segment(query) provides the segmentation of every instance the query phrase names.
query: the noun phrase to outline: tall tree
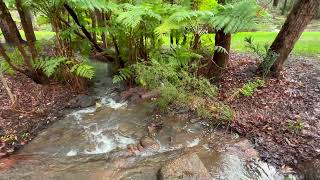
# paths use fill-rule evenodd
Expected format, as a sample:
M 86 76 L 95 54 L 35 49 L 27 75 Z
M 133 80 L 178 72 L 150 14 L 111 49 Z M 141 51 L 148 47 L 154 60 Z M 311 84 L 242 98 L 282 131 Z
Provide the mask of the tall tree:
M 40 81 L 36 72 L 33 67 L 31 62 L 31 58 L 29 56 L 26 52 L 23 46 L 20 42 L 18 37 L 14 30 L 10 34 L 9 32 L 10 38 L 14 41 L 14 45 L 17 46 L 18 49 L 20 53 L 23 58 L 25 64 L 27 68 L 23 71 L 21 72 L 23 73 L 32 79 L 37 82 L 41 82 Z M 3 1 L 4 0 L 0 0 L 0 18 L 7 22 L 9 29 L 13 29 L 17 26 L 16 25 L 12 19 L 11 15 L 6 5 Z M 5 55 L 4 50 L 4 49 L 0 47 L 1 54 L 4 58 L 6 61 L 6 57 L 7 58 L 9 57 Z M 13 66 L 12 66 L 10 67 L 15 67 Z
M 284 15 L 286 11 L 287 7 L 287 0 L 284 0 L 283 6 L 281 12 L 282 15 Z
M 278 6 L 279 2 L 279 0 L 273 0 L 273 7 L 277 8 L 276 7 Z
M 37 51 L 35 47 L 36 36 L 35 35 L 32 23 L 31 16 L 26 9 L 26 8 L 23 7 L 22 2 L 21 0 L 16 0 L 16 7 L 20 17 L 21 22 L 27 41 L 28 46 L 29 46 L 32 57 L 34 60 L 37 56 Z
M 272 44 L 269 50 L 270 55 L 272 52 L 278 54 L 277 58 L 271 69 L 272 73 L 275 75 L 279 75 L 279 73 L 282 69 L 284 63 L 290 53 L 294 47 L 295 44 L 308 24 L 314 17 L 320 5 L 320 0 L 301 0 L 296 3 L 291 11 L 288 16 L 285 22 L 273 43 Z
M 4 18 L 0 18 L 0 28 L 2 32 L 7 44 L 12 45 L 14 45 L 14 40 L 10 37 L 10 33 L 16 33 L 17 38 L 18 36 L 19 42 L 23 43 L 24 42 L 20 34 L 16 25 L 15 25 L 13 29 L 9 28 L 9 27 L 8 23 L 12 23 L 15 24 L 11 16 L 8 18 L 9 22 L 7 22 Z M 0 0 L 1 1 L 3 0 Z

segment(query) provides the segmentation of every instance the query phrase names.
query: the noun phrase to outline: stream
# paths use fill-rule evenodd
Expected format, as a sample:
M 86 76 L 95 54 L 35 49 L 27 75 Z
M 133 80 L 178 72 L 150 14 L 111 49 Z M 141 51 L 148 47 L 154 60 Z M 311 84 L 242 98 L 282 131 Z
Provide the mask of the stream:
M 284 178 L 282 174 L 274 167 L 259 160 L 258 155 L 248 140 L 244 139 L 233 133 L 216 130 L 208 125 L 205 121 L 182 118 L 171 114 L 160 116 L 153 115 L 154 106 L 152 102 L 145 102 L 133 104 L 120 99 L 115 86 L 111 83 L 110 68 L 107 64 L 97 63 L 98 70 L 93 91 L 99 99 L 100 107 L 92 107 L 74 110 L 60 120 L 54 123 L 42 132 L 32 141 L 23 148 L 16 154 L 10 157 L 14 163 L 10 169 L 0 172 L 0 179 L 22 179 L 89 180 L 117 179 L 130 180 L 158 180 L 158 171 L 166 162 L 188 153 L 196 153 L 210 174 L 211 179 L 240 180 L 275 180 Z M 139 143 L 142 137 L 149 135 L 148 128 L 152 124 L 161 124 L 161 129 L 151 134 L 159 148 L 139 152 L 134 155 L 127 156 L 127 146 Z

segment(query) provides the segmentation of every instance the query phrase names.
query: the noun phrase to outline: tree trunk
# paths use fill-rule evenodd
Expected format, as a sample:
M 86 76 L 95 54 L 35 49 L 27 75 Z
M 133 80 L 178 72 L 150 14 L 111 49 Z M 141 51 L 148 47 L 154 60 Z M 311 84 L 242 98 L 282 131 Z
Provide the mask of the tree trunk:
M 22 26 L 24 30 L 27 41 L 27 43 L 30 49 L 31 54 L 33 59 L 36 59 L 37 57 L 37 51 L 35 45 L 36 38 L 35 35 L 32 23 L 31 16 L 22 5 L 22 4 L 21 0 L 16 0 L 16 7 L 20 17 Z
M 294 47 L 295 44 L 308 24 L 314 17 L 320 4 L 320 0 L 299 0 L 295 5 L 289 14 L 285 22 L 269 50 L 269 53 L 272 52 L 279 54 L 277 58 L 271 69 L 271 70 L 274 75 L 278 75 L 282 69 L 284 63 L 290 53 Z
M 10 29 L 8 25 L 8 23 L 4 18 L 0 18 L 0 27 L 4 37 L 7 44 L 12 45 L 14 45 L 15 44 L 13 39 L 10 37 L 10 33 L 14 33 L 15 32 L 19 39 L 19 42 L 23 43 L 24 42 L 18 30 L 17 26 L 14 27 L 14 29 Z M 15 24 L 11 16 L 10 16 L 9 21 L 10 19 L 11 23 L 14 23 Z
M 14 44 L 14 41 L 11 39 L 9 34 L 10 32 L 6 22 L 2 19 L 0 19 L 0 27 L 3 35 L 7 44 L 12 45 Z
M 226 67 L 228 63 L 229 59 L 230 48 L 231 44 L 231 35 L 230 33 L 226 34 L 222 31 L 224 30 L 220 30 L 216 32 L 215 37 L 215 47 L 219 46 L 224 48 L 227 52 L 223 52 L 216 50 L 213 57 L 213 62 L 210 68 L 209 73 L 210 76 L 218 76 L 218 79 L 220 75 Z
M 104 12 L 99 12 L 101 11 L 96 10 L 95 14 L 96 13 L 98 27 L 103 28 L 105 28 L 106 27 L 105 16 Z M 102 45 L 105 50 L 107 47 L 107 41 L 106 36 L 104 31 L 102 31 L 101 34 L 101 38 L 103 45 Z
M 278 6 L 279 2 L 279 0 L 273 0 L 273 7 L 277 8 L 276 7 Z
M 97 43 L 97 32 L 96 34 L 97 21 L 96 16 L 94 11 L 90 12 L 90 14 L 92 22 L 92 37 L 94 42 Z
M 200 34 L 196 33 L 194 35 L 194 40 L 192 49 L 195 50 L 197 50 L 199 48 L 200 42 L 200 38 L 201 38 Z
M 64 4 L 64 6 L 67 11 L 71 16 L 75 22 L 80 28 L 81 30 L 87 38 L 92 44 L 95 49 L 99 52 L 103 52 L 103 49 L 96 43 L 95 42 L 91 35 L 85 27 L 85 26 L 82 25 L 79 20 L 77 15 L 73 9 L 67 4 Z
M 284 2 L 281 13 L 283 16 L 285 14 L 287 6 L 287 0 L 284 0 Z
M 23 46 L 20 44 L 19 39 L 16 33 L 9 33 L 11 39 L 13 39 L 15 44 L 17 47 L 23 58 L 25 63 L 31 72 L 32 70 L 33 72 L 33 68 L 31 64 L 31 61 L 26 52 Z M 11 15 L 8 9 L 5 4 L 2 0 L 0 0 L 0 18 L 5 20 L 7 22 L 9 29 L 15 29 L 16 25 L 12 19 Z

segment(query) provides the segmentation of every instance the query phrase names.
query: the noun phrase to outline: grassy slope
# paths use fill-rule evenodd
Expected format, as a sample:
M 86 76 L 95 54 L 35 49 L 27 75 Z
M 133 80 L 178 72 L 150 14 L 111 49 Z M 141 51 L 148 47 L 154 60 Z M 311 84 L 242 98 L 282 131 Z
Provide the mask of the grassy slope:
M 293 54 L 297 55 L 314 56 L 320 56 L 320 32 L 304 32 L 297 43 L 296 43 L 295 47 L 293 51 Z M 254 38 L 254 42 L 263 45 L 266 43 L 271 44 L 272 42 L 275 38 L 277 34 L 277 32 L 243 32 L 237 34 L 233 36 L 232 41 L 232 49 L 239 52 L 246 52 L 247 50 L 244 43 L 244 38 L 248 36 L 252 36 Z

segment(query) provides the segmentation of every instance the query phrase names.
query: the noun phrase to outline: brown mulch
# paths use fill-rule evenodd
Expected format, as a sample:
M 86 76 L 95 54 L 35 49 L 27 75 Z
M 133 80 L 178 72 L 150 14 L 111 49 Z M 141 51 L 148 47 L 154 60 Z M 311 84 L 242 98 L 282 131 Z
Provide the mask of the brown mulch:
M 12 152 L 28 142 L 42 129 L 62 115 L 62 110 L 66 107 L 70 99 L 74 97 L 74 93 L 66 87 L 56 84 L 44 85 L 36 84 L 30 79 L 19 73 L 13 76 L 5 76 L 9 86 L 17 100 L 15 107 L 12 107 L 8 96 L 1 82 L 0 85 L 0 157 Z
M 277 79 L 273 78 L 267 80 L 265 86 L 256 91 L 252 97 L 248 97 L 240 96 L 232 100 L 228 97 L 244 84 L 256 78 L 256 62 L 253 56 L 247 55 L 233 54 L 231 57 L 231 64 L 222 77 L 220 96 L 223 101 L 234 109 L 236 113 L 235 119 L 231 126 L 233 130 L 250 139 L 256 146 L 262 159 L 270 163 L 280 166 L 289 165 L 294 167 L 302 162 L 316 158 L 320 158 L 320 60 L 309 58 L 290 58 L 281 76 Z

